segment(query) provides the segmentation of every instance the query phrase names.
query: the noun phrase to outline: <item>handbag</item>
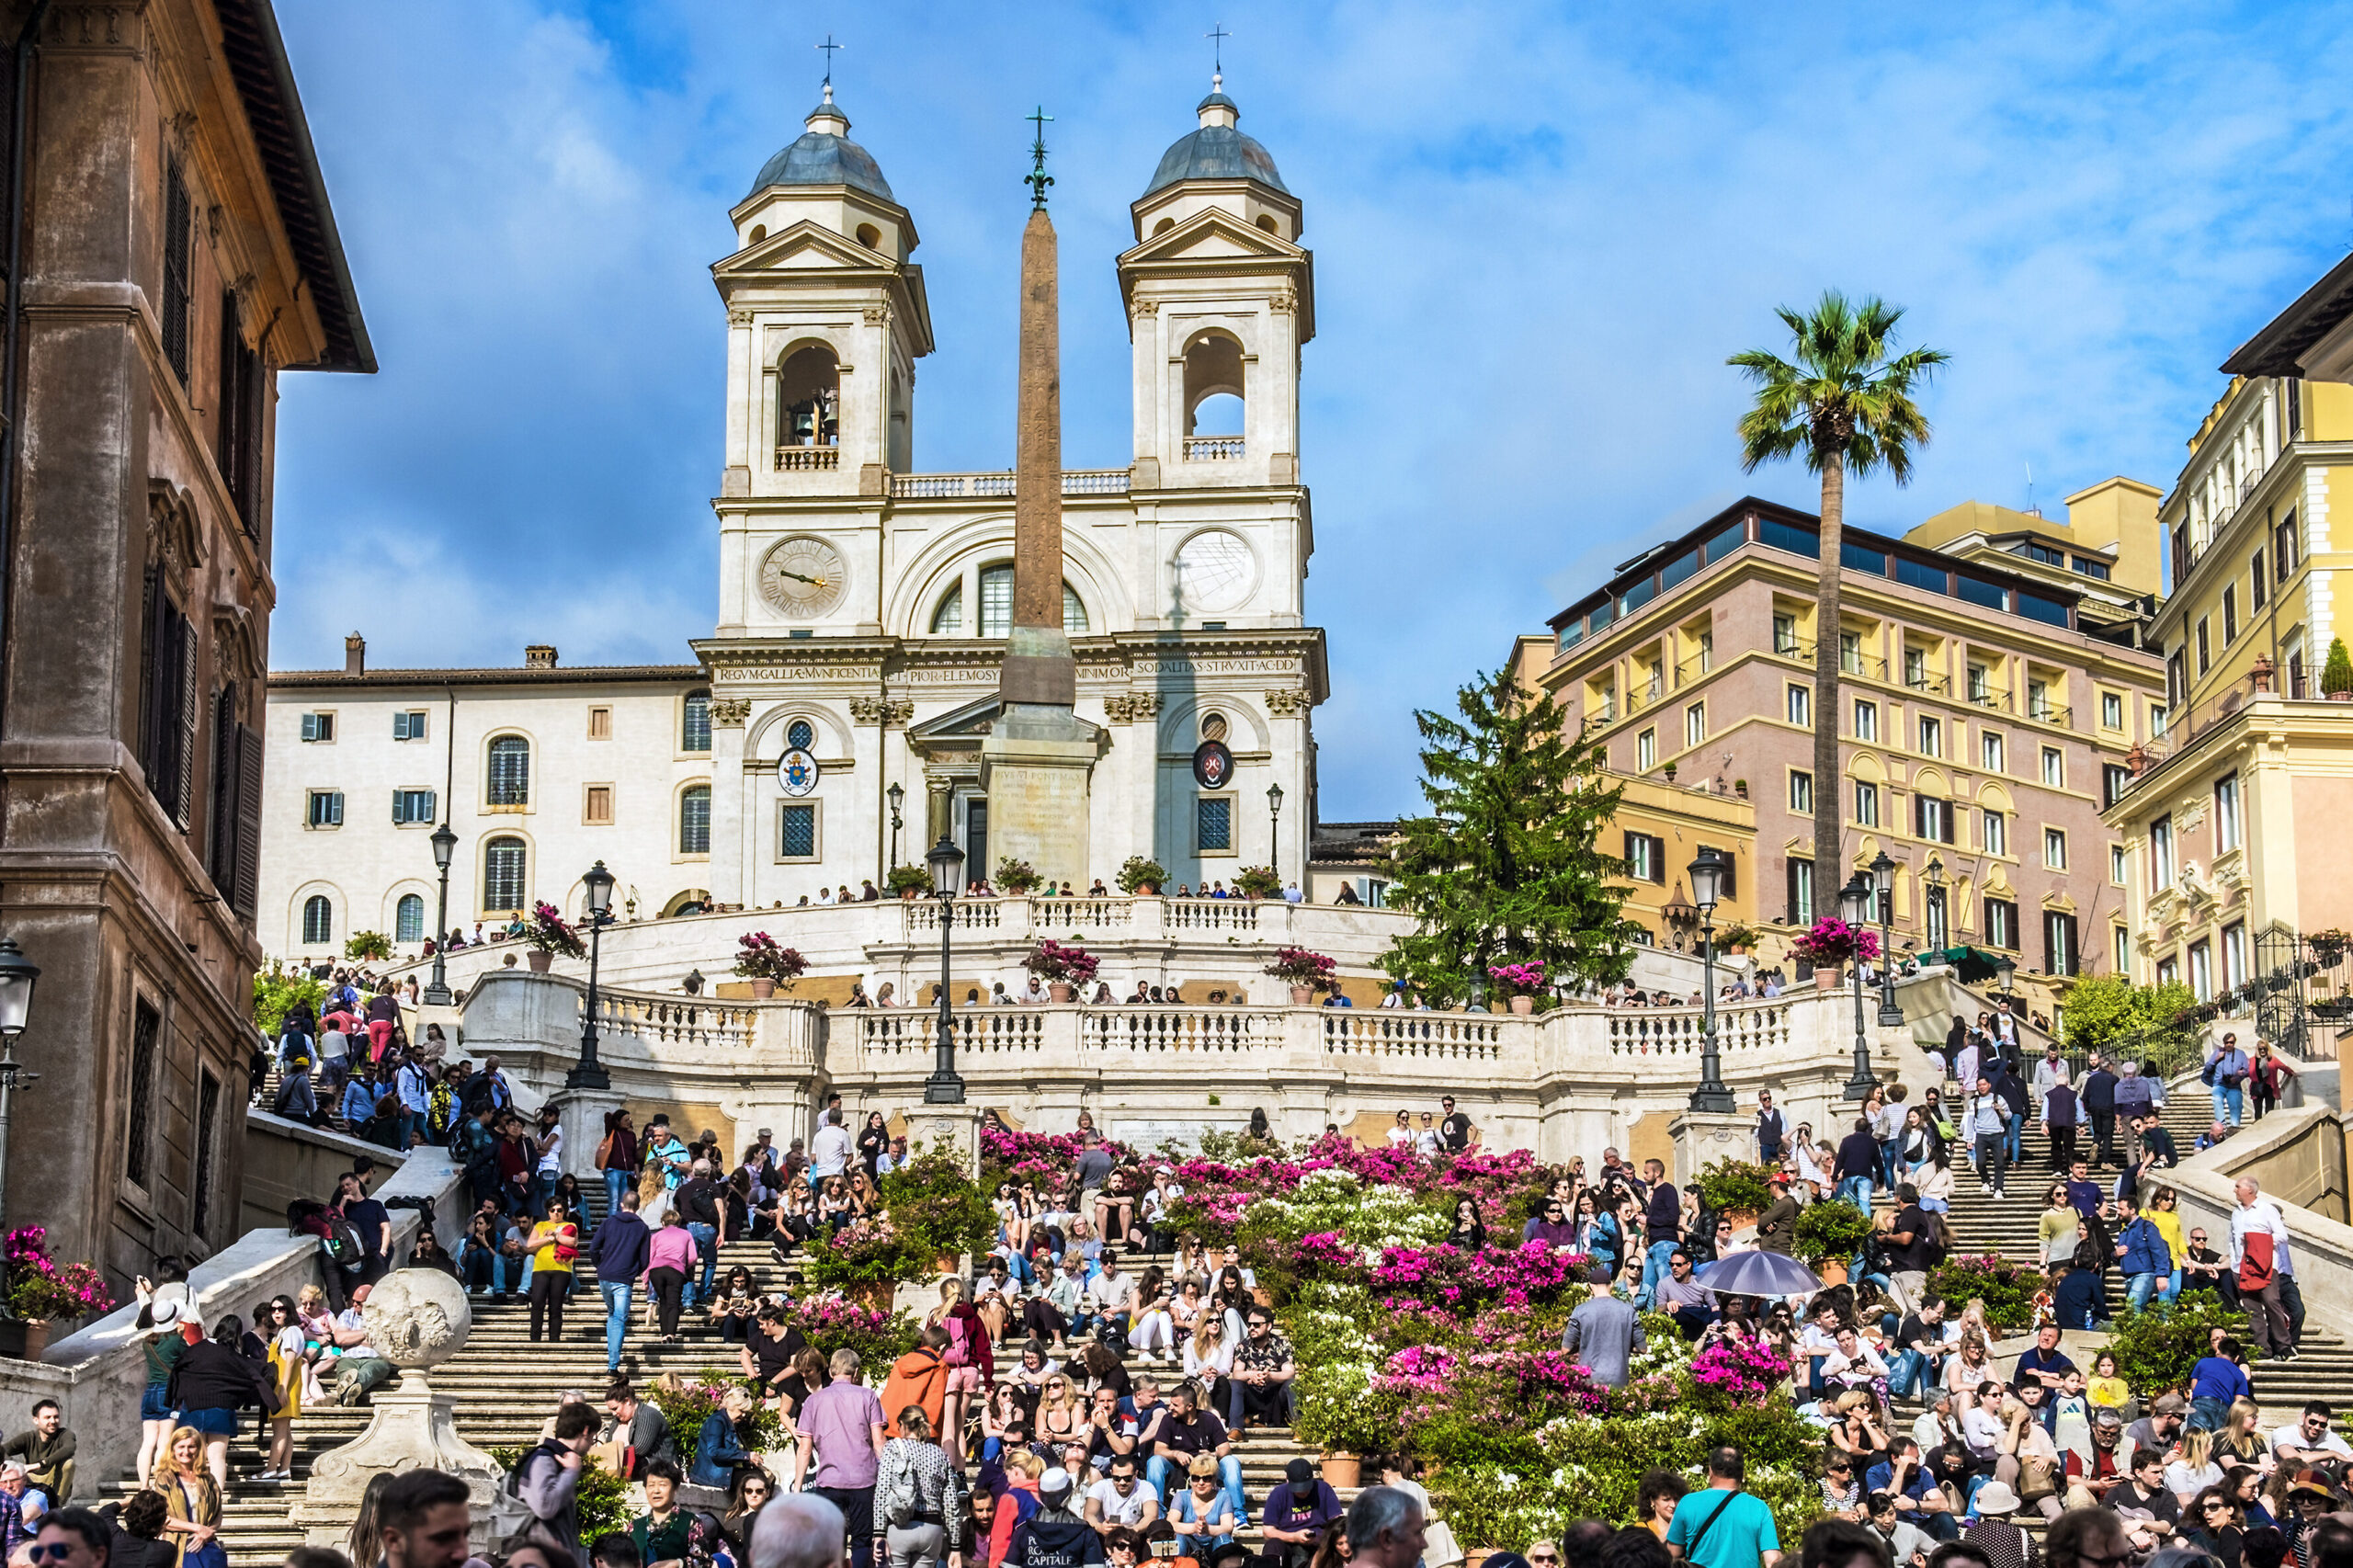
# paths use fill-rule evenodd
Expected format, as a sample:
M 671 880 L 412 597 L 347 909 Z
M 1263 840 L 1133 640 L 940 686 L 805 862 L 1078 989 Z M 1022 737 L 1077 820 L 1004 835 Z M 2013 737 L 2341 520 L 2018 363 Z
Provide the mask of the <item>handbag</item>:
M 2056 1460 L 2034 1456 L 2021 1458 L 2019 1497 L 2021 1502 L 2029 1502 L 2056 1494 Z
M 216 1536 L 200 1546 L 188 1550 L 180 1560 L 180 1568 L 228 1568 L 227 1552 Z

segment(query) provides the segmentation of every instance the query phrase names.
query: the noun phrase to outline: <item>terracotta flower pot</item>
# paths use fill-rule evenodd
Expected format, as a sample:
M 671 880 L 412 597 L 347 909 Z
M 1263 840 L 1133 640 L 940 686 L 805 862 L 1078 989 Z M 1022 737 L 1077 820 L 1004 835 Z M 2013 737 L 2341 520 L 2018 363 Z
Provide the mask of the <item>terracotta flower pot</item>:
M 535 973 L 546 973 L 550 971 L 552 960 L 552 953 L 535 949 L 529 952 L 526 956 L 529 971 Z
M 750 982 L 752 993 L 756 999 L 770 999 L 774 994 L 778 983 L 774 979 L 764 977 L 753 977 Z
M 1729 1221 L 1736 1231 L 1743 1229 L 1753 1229 L 1758 1221 L 1759 1214 L 1756 1211 L 1726 1210 L 1719 1217 Z
M 1158 884 L 1149 881 L 1140 883 L 1136 891 L 1136 896 L 1157 896 L 1159 892 Z
M 2340 702 L 2353 701 L 2353 691 L 2341 691 L 2325 693 L 2328 700 Z
M 1834 992 L 1843 989 L 1839 974 L 1835 967 L 1816 967 L 1813 977 L 1818 992 Z
M 1514 995 L 1507 1000 L 1511 1014 L 1524 1016 L 1532 1015 L 1534 1008 L 1534 997 L 1526 995 Z
M 1321 1460 L 1322 1479 L 1338 1491 L 1358 1486 L 1362 1465 L 1361 1456 L 1340 1450 L 1324 1452 Z
M 26 1319 L 22 1323 L 24 1342 L 23 1359 L 29 1361 L 39 1361 L 45 1351 L 50 1336 L 51 1325 L 49 1320 L 38 1319 Z
M 1051 982 L 1048 987 L 1051 999 L 1056 1003 L 1070 1003 L 1075 1000 L 1075 988 L 1074 984 L 1061 982 Z
M 1300 984 L 1292 984 L 1289 986 L 1290 1000 L 1293 1006 L 1307 1006 L 1314 1004 L 1317 989 L 1314 985 Z
M 1844 1261 L 1825 1260 L 1814 1266 L 1814 1270 L 1826 1288 L 1846 1284 L 1848 1278 L 1848 1267 Z
M 916 890 L 912 887 L 902 887 L 899 895 L 902 901 L 913 901 L 916 896 Z

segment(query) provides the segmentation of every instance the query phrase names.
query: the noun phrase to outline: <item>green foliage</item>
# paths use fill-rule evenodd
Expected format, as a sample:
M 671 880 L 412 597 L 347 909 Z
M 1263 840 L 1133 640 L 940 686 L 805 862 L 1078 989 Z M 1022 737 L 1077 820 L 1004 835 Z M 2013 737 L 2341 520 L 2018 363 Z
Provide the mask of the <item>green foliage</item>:
M 999 892 L 1021 894 L 1033 891 L 1043 884 L 1044 878 L 1030 863 L 1009 857 L 1000 858 L 993 881 Z
M 1140 856 L 1131 856 L 1121 866 L 1115 880 L 1121 891 L 1131 895 L 1136 893 L 1147 882 L 1156 889 L 1165 888 L 1169 874 L 1164 866 Z
M 930 873 L 926 867 L 912 865 L 901 865 L 892 869 L 885 878 L 885 888 L 893 897 L 909 889 L 921 895 L 931 893 L 934 886 Z
M 1761 1213 L 1773 1200 L 1768 1182 L 1771 1168 L 1756 1163 L 1728 1158 L 1712 1162 L 1700 1169 L 1696 1183 L 1704 1203 L 1717 1213 Z
M 1795 1229 L 1792 1244 L 1794 1255 L 1813 1266 L 1829 1260 L 1847 1261 L 1855 1257 L 1872 1230 L 1871 1217 L 1849 1202 L 1836 1199 L 1812 1203 L 1802 1211 Z
M 1279 896 L 1283 891 L 1281 877 L 1272 868 L 1264 866 L 1243 867 L 1236 874 L 1235 885 L 1245 895 L 1263 898 Z
M 1720 929 L 1715 933 L 1714 939 L 1719 950 L 1756 946 L 1761 937 L 1757 928 L 1745 923 L 1735 922 Z
M 593 1462 L 585 1464 L 576 1492 L 584 1540 L 616 1530 L 625 1531 L 633 1517 L 628 1502 L 629 1483 Z M 529 1446 L 501 1446 L 486 1450 L 503 1472 L 510 1471 L 529 1450 Z
M 1632 925 L 1622 916 L 1621 861 L 1598 850 L 1597 838 L 1614 815 L 1622 790 L 1601 783 L 1602 752 L 1583 738 L 1566 738 L 1567 718 L 1548 694 L 1531 694 L 1506 670 L 1482 676 L 1458 692 L 1459 719 L 1425 710 L 1415 715 L 1423 741 L 1421 790 L 1432 814 L 1402 820 L 1390 903 L 1415 916 L 1416 931 L 1398 939 L 1381 961 L 1388 973 L 1445 1006 L 1461 1001 L 1491 965 L 1540 961 L 1558 982 L 1602 985 L 1623 978 L 1631 968 Z
M 370 931 L 357 931 L 350 935 L 344 946 L 345 956 L 348 959 L 359 960 L 386 960 L 392 957 L 392 947 L 389 938 L 380 932 Z
M 2032 1320 L 2032 1298 L 2047 1285 L 2047 1277 L 2033 1267 L 2012 1263 L 1995 1255 L 1971 1256 L 1954 1255 L 1931 1272 L 1926 1285 L 1932 1297 L 1943 1301 L 1955 1316 L 1973 1300 L 1984 1301 L 1988 1324 L 1998 1330 L 2024 1329 Z
M 2353 656 L 2349 656 L 2343 638 L 2332 638 L 2322 676 L 2322 690 L 2328 695 L 2353 691 Z
M 976 1252 L 988 1244 L 995 1235 L 997 1221 L 987 1198 L 967 1172 L 963 1160 L 945 1137 L 929 1150 L 914 1156 L 907 1165 L 885 1174 L 879 1184 L 883 1206 L 899 1233 L 912 1244 L 925 1250 L 925 1258 Z
M 731 1372 L 707 1368 L 693 1375 L 691 1382 L 684 1377 L 658 1379 L 644 1386 L 641 1397 L 655 1404 L 662 1412 L 683 1459 L 692 1458 L 704 1421 L 717 1409 L 727 1388 L 751 1384 Z M 780 1415 L 757 1403 L 737 1428 L 745 1446 L 758 1452 L 776 1446 L 783 1436 Z
M 253 1017 L 257 1028 L 266 1035 L 274 1038 L 279 1034 L 285 1016 L 298 1000 L 309 1002 L 313 1017 L 324 1006 L 326 993 L 325 983 L 312 977 L 305 970 L 281 968 L 273 962 L 270 968 L 255 975 L 253 985 Z
M 2198 1006 L 2196 995 L 2185 983 L 2137 985 L 2114 973 L 2082 977 L 2069 993 L 2063 1025 L 2067 1047 L 2074 1051 L 2100 1050 L 2113 1061 L 2128 1059 L 2143 1062 L 2167 1074 L 2192 1064 L 2200 1051 L 2199 1029 L 2184 1017 Z
M 2188 1293 L 2173 1304 L 2154 1303 L 2145 1311 L 2121 1310 L 2115 1315 L 2107 1348 L 2117 1356 L 2119 1374 L 2144 1399 L 2165 1390 L 2188 1387 L 2194 1364 L 2208 1355 L 2213 1329 L 2244 1337 L 2247 1328 L 2247 1315 L 2225 1308 L 2215 1293 L 2202 1290 Z

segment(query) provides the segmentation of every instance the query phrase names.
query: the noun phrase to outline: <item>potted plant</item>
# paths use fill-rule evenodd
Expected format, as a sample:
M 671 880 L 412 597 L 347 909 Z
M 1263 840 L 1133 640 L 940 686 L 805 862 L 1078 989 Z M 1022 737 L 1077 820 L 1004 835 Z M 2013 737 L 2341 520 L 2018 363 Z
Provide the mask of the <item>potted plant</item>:
M 1546 988 L 1545 966 L 1540 960 L 1533 962 L 1491 966 L 1487 970 L 1488 978 L 1508 1000 L 1509 1009 L 1515 1015 L 1528 1015 L 1533 1012 L 1536 999 Z
M 912 865 L 902 865 L 890 869 L 885 880 L 886 889 L 904 900 L 911 900 L 926 895 L 933 891 L 932 880 L 926 868 Z
M 1164 866 L 1140 856 L 1131 856 L 1122 865 L 1115 880 L 1120 889 L 1131 895 L 1155 896 L 1169 875 Z
M 835 1234 L 828 1244 L 804 1249 L 809 1282 L 821 1288 L 837 1289 L 850 1301 L 879 1311 L 888 1312 L 898 1282 L 913 1278 L 932 1261 L 928 1252 L 900 1231 L 886 1211 L 858 1219 Z
M 1772 1200 L 1768 1180 L 1772 1174 L 1768 1167 L 1756 1163 L 1726 1158 L 1711 1163 L 1700 1170 L 1695 1183 L 1706 1206 L 1733 1223 L 1737 1228 L 1753 1224 Z
M 1792 1240 L 1792 1252 L 1820 1273 L 1825 1286 L 1845 1283 L 1849 1264 L 1872 1232 L 1871 1217 L 1847 1201 L 1833 1199 L 1810 1204 L 1800 1215 Z
M 1673 783 L 1677 777 L 1678 766 L 1675 761 L 1668 761 L 1663 767 L 1662 770 L 1665 780 L 1669 783 Z
M 2353 655 L 2349 657 L 2343 638 L 2334 638 L 2331 642 L 2322 677 L 2322 688 L 2327 699 L 2333 701 L 2353 701 Z
M 1742 800 L 1749 800 L 1749 788 L 1748 781 L 1745 778 L 1736 778 L 1733 782 L 1733 787 L 1736 796 Z
M 1076 988 L 1095 979 L 1100 961 L 1079 946 L 1065 946 L 1048 937 L 1022 963 L 1031 973 L 1046 981 L 1051 997 L 1056 1003 L 1069 1003 L 1075 999 Z
M 1045 880 L 1030 863 L 1009 857 L 1000 858 L 994 881 L 1001 892 L 1017 895 L 1029 893 L 1042 885 Z
M 575 959 L 586 957 L 586 950 L 577 932 L 551 903 L 540 902 L 535 904 L 530 920 L 524 925 L 522 935 L 532 949 L 527 958 L 532 972 L 544 973 L 550 970 L 553 957 L 559 955 Z
M 1756 944 L 1760 935 L 1754 926 L 1741 922 L 1735 922 L 1717 931 L 1714 940 L 1719 949 L 1736 954 L 1742 953 Z
M 1865 924 L 1850 925 L 1834 915 L 1818 920 L 1810 931 L 1791 944 L 1791 955 L 1813 967 L 1818 989 L 1836 990 L 1841 967 L 1850 961 L 1867 960 L 1879 956 L 1879 936 Z
M 796 949 L 779 945 L 767 932 L 762 931 L 742 935 L 733 973 L 749 978 L 756 999 L 772 998 L 780 983 L 787 988 L 805 971 L 807 962 Z
M 1303 948 L 1287 947 L 1279 950 L 1273 963 L 1266 967 L 1265 973 L 1288 983 L 1291 1003 L 1296 1006 L 1311 1005 L 1320 992 L 1336 989 L 1336 961 L 1328 957 Z
M 1282 892 L 1282 882 L 1279 874 L 1270 867 L 1243 867 L 1237 873 L 1234 882 L 1245 897 L 1268 898 L 1279 896 Z
M 936 1275 L 960 1271 L 964 1256 L 981 1251 L 996 1235 L 997 1219 L 985 1195 L 966 1170 L 951 1145 L 944 1139 L 881 1178 L 880 1192 L 884 1210 L 893 1226 L 906 1237 L 915 1254 L 927 1257 Z
M 2342 960 L 2348 947 L 2353 945 L 2353 937 L 2341 928 L 2330 927 L 2309 935 L 2306 939 L 2315 963 L 2322 968 L 2333 968 Z
M 8 1284 L 6 1303 L 10 1315 L 21 1324 L 23 1337 L 21 1358 L 38 1361 L 45 1349 L 53 1323 L 113 1310 L 115 1301 L 101 1274 L 88 1262 L 59 1266 L 48 1254 L 45 1227 L 28 1226 L 10 1231 L 6 1243 Z
M 352 934 L 347 940 L 344 949 L 347 959 L 381 961 L 392 958 L 392 948 L 391 942 L 383 934 L 372 931 L 358 931 Z

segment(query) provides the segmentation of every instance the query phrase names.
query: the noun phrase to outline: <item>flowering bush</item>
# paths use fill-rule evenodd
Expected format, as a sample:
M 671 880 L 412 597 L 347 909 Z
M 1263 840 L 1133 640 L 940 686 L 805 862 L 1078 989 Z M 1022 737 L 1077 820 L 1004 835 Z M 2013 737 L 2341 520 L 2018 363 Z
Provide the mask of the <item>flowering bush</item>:
M 116 1302 L 101 1274 L 87 1261 L 60 1266 L 48 1254 L 45 1227 L 28 1226 L 10 1231 L 5 1243 L 9 1286 L 7 1302 L 12 1316 L 31 1320 L 72 1319 L 112 1310 Z
M 1303 948 L 1287 947 L 1279 950 L 1274 962 L 1267 967 L 1263 972 L 1294 985 L 1306 985 L 1321 991 L 1334 988 L 1336 961 L 1326 956 Z
M 1593 1262 L 1587 1254 L 1556 1252 L 1540 1241 L 1530 1241 L 1516 1250 L 1495 1248 L 1473 1252 L 1444 1244 L 1427 1249 L 1388 1248 L 1369 1278 L 1374 1290 L 1392 1293 L 1384 1303 L 1395 1310 L 1415 1311 L 1431 1303 L 1460 1312 L 1493 1304 L 1517 1308 L 1540 1301 L 1557 1300 L 1565 1288 L 1578 1286 L 1580 1299 Z
M 1790 1364 L 1768 1344 L 1758 1340 L 1728 1338 L 1716 1341 L 1694 1356 L 1689 1367 L 1694 1383 L 1703 1393 L 1714 1396 L 1720 1409 L 1757 1402 L 1788 1381 Z
M 809 1276 L 813 1282 L 826 1288 L 858 1283 L 892 1282 L 914 1278 L 919 1269 L 927 1270 L 930 1256 L 921 1242 L 902 1232 L 886 1213 L 857 1219 L 822 1245 L 807 1249 Z
M 1284 891 L 1280 875 L 1268 866 L 1243 867 L 1235 877 L 1236 886 L 1245 896 L 1269 898 L 1278 896 Z
M 733 971 L 746 978 L 770 980 L 788 986 L 806 971 L 806 961 L 797 949 L 780 945 L 766 931 L 746 933 L 739 938 L 738 954 Z
M 1066 1184 L 1082 1147 L 1077 1135 L 1053 1135 L 1017 1131 L 991 1119 L 983 1119 L 979 1132 L 983 1169 L 981 1186 L 984 1195 L 994 1192 L 1004 1179 L 1029 1180 L 1058 1189 Z M 1105 1138 L 1100 1143 L 1118 1161 L 1131 1153 L 1128 1146 Z
M 1505 995 L 1538 995 L 1543 993 L 1547 985 L 1544 964 L 1540 960 L 1529 963 L 1490 966 L 1487 971 L 1488 977 Z
M 1853 960 L 1868 960 L 1880 955 L 1879 936 L 1866 925 L 1851 925 L 1835 916 L 1818 920 L 1808 933 L 1791 943 L 1791 953 L 1814 968 L 1834 968 Z
M 904 1313 L 874 1309 L 828 1294 L 786 1302 L 785 1323 L 800 1329 L 812 1346 L 829 1358 L 835 1350 L 847 1347 L 858 1352 L 865 1373 L 886 1372 L 892 1363 L 913 1348 L 919 1335 L 918 1326 Z
M 645 1397 L 663 1413 L 673 1438 L 683 1452 L 693 1453 L 704 1421 L 717 1409 L 727 1389 L 741 1384 L 741 1379 L 713 1369 L 706 1369 L 689 1378 L 676 1374 L 655 1379 L 646 1385 Z M 739 1437 L 754 1451 L 762 1451 L 780 1441 L 784 1435 L 779 1413 L 756 1404 L 739 1426 Z
M 1769 1167 L 1757 1164 L 1728 1158 L 1712 1162 L 1701 1169 L 1696 1181 L 1703 1202 L 1718 1214 L 1738 1213 L 1759 1214 L 1773 1201 L 1768 1180 L 1772 1173 Z
M 523 938 L 536 950 L 570 958 L 585 958 L 586 950 L 576 931 L 551 904 L 542 902 L 535 904 L 530 920 L 523 926 Z
M 1065 946 L 1048 937 L 1024 960 L 1024 967 L 1047 983 L 1083 984 L 1094 979 L 1099 968 L 1099 960 L 1078 946 Z
M 967 1173 L 961 1159 L 945 1140 L 882 1176 L 879 1188 L 884 1210 L 893 1226 L 922 1254 L 926 1264 L 940 1256 L 953 1257 L 982 1249 L 995 1241 L 997 1218 L 982 1190 Z

